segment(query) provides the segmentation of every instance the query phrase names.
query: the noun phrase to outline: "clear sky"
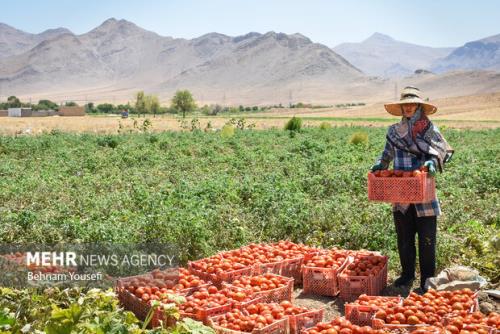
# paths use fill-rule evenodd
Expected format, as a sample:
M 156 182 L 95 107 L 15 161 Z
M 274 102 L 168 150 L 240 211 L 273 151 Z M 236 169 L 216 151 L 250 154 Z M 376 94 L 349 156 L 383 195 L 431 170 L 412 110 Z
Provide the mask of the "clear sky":
M 38 33 L 50 28 L 65 27 L 78 34 L 85 33 L 111 17 L 128 20 L 143 28 L 165 36 L 192 38 L 212 31 L 234 36 L 252 31 L 263 32 L 272 31 L 290 33 L 300 32 L 313 40 L 331 47 L 343 42 L 360 42 L 375 32 L 381 32 L 402 41 L 431 46 L 459 46 L 467 42 L 500 33 L 500 0 L 421 0 L 417 1 L 375 0 L 306 0 L 162 0 L 58 0 L 1 0 L 0 5 L 0 22 L 31 33 Z

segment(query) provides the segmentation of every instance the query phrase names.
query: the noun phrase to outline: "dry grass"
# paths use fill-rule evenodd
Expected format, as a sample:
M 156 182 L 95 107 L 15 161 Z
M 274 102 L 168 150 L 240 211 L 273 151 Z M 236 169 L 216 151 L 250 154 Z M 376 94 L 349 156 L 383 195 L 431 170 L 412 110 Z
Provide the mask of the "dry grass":
M 438 108 L 438 112 L 431 118 L 438 120 L 448 120 L 463 121 L 467 120 L 480 121 L 500 121 L 500 92 L 488 94 L 439 99 L 432 101 Z M 304 117 L 347 117 L 351 118 L 364 117 L 362 118 L 370 117 L 390 119 L 398 119 L 384 111 L 383 103 L 370 104 L 371 105 L 341 109 L 337 108 L 307 109 L 277 109 L 267 113 L 260 113 L 260 115 L 273 116 L 294 115 Z
M 323 122 L 327 122 L 334 126 L 350 125 L 369 126 L 387 126 L 392 121 L 396 122 L 398 118 L 390 115 L 384 111 L 382 103 L 367 106 L 345 109 L 332 108 L 318 109 L 282 109 L 274 110 L 264 113 L 252 113 L 234 117 L 248 117 L 247 124 L 255 124 L 255 129 L 283 128 L 288 118 L 294 115 L 304 117 L 304 126 L 318 126 Z M 136 118 L 122 119 L 118 116 L 99 116 L 65 117 L 54 116 L 39 118 L 22 118 L 0 117 L 0 134 L 12 135 L 17 134 L 38 134 L 55 130 L 70 132 L 115 133 L 133 131 L 138 131 L 145 118 Z M 442 99 L 433 101 L 439 108 L 439 112 L 431 117 L 437 124 L 455 128 L 498 128 L 500 124 L 500 92 L 486 95 Z M 148 117 L 152 123 L 151 131 L 182 130 L 179 117 L 169 115 L 158 117 Z M 219 129 L 234 116 L 206 117 L 200 116 L 199 120 L 201 129 L 206 128 L 209 121 L 214 129 Z M 189 128 L 191 118 L 186 118 L 187 124 Z

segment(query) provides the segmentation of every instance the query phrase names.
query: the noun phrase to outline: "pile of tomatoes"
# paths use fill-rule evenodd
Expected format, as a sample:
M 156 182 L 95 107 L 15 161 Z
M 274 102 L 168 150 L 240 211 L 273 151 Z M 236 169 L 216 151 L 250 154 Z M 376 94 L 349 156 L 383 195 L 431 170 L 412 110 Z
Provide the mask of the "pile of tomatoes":
M 500 314 L 493 312 L 486 316 L 480 312 L 475 312 L 462 316 L 455 316 L 444 319 L 446 334 L 457 334 L 462 332 L 460 331 L 467 331 L 471 332 L 474 331 L 479 334 L 488 333 L 488 327 L 494 328 L 498 330 L 500 329 Z
M 430 312 L 426 313 L 420 309 L 415 306 L 396 306 L 387 308 L 383 309 L 379 309 L 375 314 L 375 318 L 383 321 L 383 323 L 397 325 L 401 324 L 408 325 L 430 324 L 432 325 L 440 323 L 440 317 L 435 314 Z
M 255 293 L 271 290 L 278 288 L 290 286 L 289 285 L 291 281 L 289 278 L 269 273 L 264 274 L 255 276 L 243 276 L 238 279 L 234 280 L 230 285 L 240 288 L 249 289 Z
M 293 259 L 302 257 L 306 254 L 312 252 L 313 248 L 301 244 L 297 244 L 287 241 L 281 241 L 273 244 L 262 243 L 258 244 L 250 244 L 244 247 L 234 250 L 223 252 L 219 254 L 222 257 L 229 260 L 249 266 L 258 263 L 270 263 L 281 262 L 288 259 Z
M 186 297 L 186 302 L 180 305 L 180 310 L 186 313 L 192 314 L 202 309 L 210 309 L 234 303 L 235 302 L 242 302 L 250 300 L 252 298 L 252 294 L 248 291 L 231 289 L 227 288 L 219 289 L 216 286 L 212 285 L 211 286 L 202 288 Z
M 286 257 L 287 258 L 294 258 L 298 256 L 304 256 L 304 255 L 309 253 L 318 251 L 319 249 L 302 244 L 298 244 L 288 241 L 280 241 L 269 245 L 272 247 L 286 252 L 284 253 Z
M 385 330 L 374 329 L 368 326 L 360 326 L 354 325 L 349 321 L 343 318 L 336 318 L 330 322 L 322 322 L 317 324 L 313 327 L 308 329 L 303 333 L 307 334 L 387 334 Z
M 365 294 L 363 294 L 358 297 L 358 299 L 352 303 L 346 305 L 355 306 L 359 305 L 362 306 L 369 306 L 374 312 L 380 309 L 392 308 L 401 304 L 401 298 L 399 297 L 372 296 L 368 296 Z
M 223 327 L 232 330 L 247 332 L 251 332 L 255 329 L 260 329 L 270 325 L 286 317 L 285 311 L 285 307 L 276 303 L 258 303 L 249 305 L 241 310 L 235 309 L 219 317 L 215 321 L 215 325 Z
M 387 262 L 387 258 L 383 256 L 378 255 L 365 252 L 359 252 L 354 255 L 352 262 L 349 263 L 347 267 L 342 273 L 343 276 L 375 276 L 381 272 L 384 268 Z
M 379 170 L 372 172 L 373 175 L 377 177 L 417 177 L 421 176 L 423 172 L 427 172 L 427 167 L 422 166 L 420 169 L 415 170 L 411 171 L 399 170 L 391 170 L 389 169 Z
M 468 313 L 473 307 L 475 303 L 474 292 L 467 288 L 454 291 L 437 291 L 433 289 L 429 289 L 425 294 L 419 295 L 413 292 L 404 300 L 403 305 L 406 306 L 415 306 L 424 310 L 425 313 L 434 313 L 440 316 L 445 316 L 443 315 L 454 313 L 459 315 Z
M 227 257 L 223 257 L 220 255 L 215 255 L 210 257 L 199 260 L 194 262 L 190 262 L 190 266 L 194 269 L 201 272 L 211 274 L 219 275 L 225 272 L 238 270 L 246 268 L 254 264 L 250 261 L 244 261 L 240 258 Z
M 171 294 L 188 292 L 185 289 L 197 288 L 207 284 L 207 282 L 192 274 L 185 268 L 179 268 L 179 270 L 174 272 L 170 272 L 155 270 L 149 275 L 138 276 L 125 283 L 125 289 L 144 301 L 157 300 L 161 300 L 165 294 Z
M 284 314 L 287 315 L 297 315 L 305 313 L 311 311 L 303 307 L 295 306 L 289 301 L 282 301 L 281 303 L 280 301 L 280 306 L 284 308 Z
M 495 312 L 491 312 L 487 317 L 485 317 L 482 323 L 495 328 L 498 330 L 496 331 L 500 331 L 500 314 Z
M 474 304 L 474 293 L 469 289 L 465 289 L 454 291 L 438 291 L 431 289 L 421 296 L 413 292 L 404 300 L 402 306 L 396 306 L 378 310 L 375 315 L 375 319 L 379 319 L 388 324 L 404 324 L 415 325 L 422 324 L 439 325 L 444 316 L 452 314 L 465 316 Z
M 327 251 L 319 252 L 306 261 L 304 265 L 309 267 L 338 269 L 344 264 L 346 260 L 348 255 L 348 251 L 332 249 Z

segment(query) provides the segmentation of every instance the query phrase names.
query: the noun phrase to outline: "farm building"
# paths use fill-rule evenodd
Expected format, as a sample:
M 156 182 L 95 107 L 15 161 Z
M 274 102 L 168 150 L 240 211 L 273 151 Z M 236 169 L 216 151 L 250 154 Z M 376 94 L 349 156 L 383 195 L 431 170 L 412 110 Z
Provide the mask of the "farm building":
M 61 106 L 59 109 L 59 115 L 62 116 L 84 116 L 85 114 L 85 108 L 82 106 L 70 106 L 72 107 L 65 106 Z
M 8 115 L 8 110 L 0 110 L 0 117 L 7 117 Z
M 8 116 L 11 117 L 31 117 L 33 112 L 31 108 L 8 108 Z
M 42 117 L 58 115 L 57 111 L 51 110 L 41 110 L 35 111 L 30 108 L 9 108 L 6 115 L 4 116 L 15 117 Z M 2 116 L 1 111 L 0 112 L 0 116 Z

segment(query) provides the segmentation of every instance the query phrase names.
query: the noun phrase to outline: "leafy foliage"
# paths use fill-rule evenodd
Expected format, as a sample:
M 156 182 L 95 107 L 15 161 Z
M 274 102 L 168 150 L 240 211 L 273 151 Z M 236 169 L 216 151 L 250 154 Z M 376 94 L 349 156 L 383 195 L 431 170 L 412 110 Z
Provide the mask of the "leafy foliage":
M 319 127 L 320 129 L 324 130 L 331 129 L 332 127 L 330 123 L 326 122 L 322 122 Z
M 356 132 L 354 133 L 353 133 L 349 141 L 350 144 L 361 145 L 367 145 L 368 143 L 368 134 L 365 132 Z
M 285 130 L 292 131 L 300 131 L 302 127 L 302 119 L 294 116 L 285 124 Z
M 85 291 L 77 288 L 61 290 L 54 288 L 50 288 L 43 291 L 29 290 L 16 290 L 5 288 L 0 288 L 0 333 L 4 333 L 3 330 L 14 333 L 32 333 L 42 331 L 48 334 L 68 334 L 73 333 L 92 334 L 96 333 L 145 334 L 163 333 L 182 334 L 187 333 L 214 334 L 213 330 L 196 321 L 191 320 L 179 321 L 173 328 L 147 330 L 132 313 L 121 308 L 114 292 L 95 289 Z
M 283 130 L 253 131 L 240 131 L 233 137 L 222 139 L 220 133 L 208 131 L 157 133 L 152 141 L 150 132 L 110 136 L 120 143 L 112 149 L 106 136 L 90 134 L 65 134 L 32 136 L 0 137 L 0 214 L 0 242 L 75 242 L 111 241 L 115 242 L 160 241 L 177 243 L 182 260 L 195 259 L 251 242 L 286 239 L 320 245 L 379 250 L 389 255 L 392 268 L 399 267 L 391 207 L 387 204 L 368 202 L 366 192 L 366 173 L 384 148 L 386 128 L 337 127 L 329 131 L 306 127 L 292 138 Z M 438 270 L 452 263 L 473 265 L 489 278 L 497 280 L 499 272 L 493 238 L 499 236 L 500 162 L 500 129 L 479 131 L 446 129 L 442 131 L 456 152 L 453 160 L 437 178 L 437 190 L 444 214 L 438 220 Z M 370 132 L 370 141 L 365 145 L 345 145 L 355 132 Z

